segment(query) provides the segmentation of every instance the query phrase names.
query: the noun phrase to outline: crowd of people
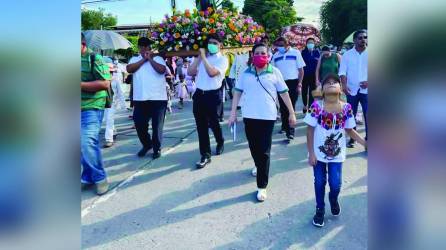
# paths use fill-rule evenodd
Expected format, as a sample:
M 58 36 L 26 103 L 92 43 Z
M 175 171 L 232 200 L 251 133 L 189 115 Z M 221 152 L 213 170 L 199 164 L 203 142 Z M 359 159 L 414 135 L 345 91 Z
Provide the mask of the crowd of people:
M 139 54 L 130 59 L 125 69 L 130 76 L 131 89 L 130 94 L 133 121 L 141 146 L 138 156 L 143 158 L 151 149 L 153 160 L 162 156 L 163 129 L 166 113 L 172 111 L 172 100 L 178 99 L 177 108 L 182 109 L 186 99 L 193 101 L 193 110 L 199 141 L 199 159 L 196 163 L 197 168 L 202 169 L 211 163 L 212 150 L 209 135 L 209 128 L 213 132 L 216 143 L 214 155 L 223 155 L 225 142 L 220 123 L 224 120 L 223 107 L 224 99 L 233 100 L 227 124 L 232 127 L 237 121 L 238 112 L 241 108 L 246 137 L 254 164 L 251 174 L 257 179 L 257 201 L 266 201 L 270 162 L 270 154 L 274 124 L 280 119 L 281 127 L 279 133 L 285 134 L 287 143 L 291 143 L 295 136 L 296 117 L 295 106 L 300 94 L 302 98 L 304 122 L 307 126 L 308 163 L 313 166 L 316 203 L 316 212 L 313 218 L 313 224 L 321 228 L 324 224 L 325 205 L 324 201 L 327 176 L 330 189 L 329 198 L 332 215 L 339 216 L 341 209 L 338 198 L 341 187 L 342 166 L 346 156 L 346 147 L 354 147 L 355 141 L 366 146 L 367 134 L 367 30 L 359 30 L 354 33 L 354 47 L 341 53 L 334 51 L 326 45 L 319 50 L 315 40 L 309 37 L 302 52 L 290 46 L 286 38 L 280 37 L 271 44 L 267 35 L 246 54 L 221 53 L 223 38 L 214 33 L 207 37 L 205 48 L 200 48 L 198 57 L 162 58 L 151 50 L 152 41 L 142 36 L 138 41 Z M 105 147 L 113 146 L 113 115 L 115 109 L 125 108 L 122 91 L 119 83 L 123 83 L 122 70 L 114 64 L 106 64 L 102 57 L 88 49 L 83 35 L 81 45 L 81 88 L 82 92 L 81 113 L 81 159 L 82 169 L 81 182 L 83 186 L 95 185 L 98 195 L 106 193 L 108 189 L 107 176 L 103 166 L 99 144 L 99 134 L 105 109 L 106 117 Z M 356 119 L 359 103 L 363 112 L 366 129 L 366 136 L 363 140 L 356 131 Z M 148 132 L 151 121 L 152 133 Z

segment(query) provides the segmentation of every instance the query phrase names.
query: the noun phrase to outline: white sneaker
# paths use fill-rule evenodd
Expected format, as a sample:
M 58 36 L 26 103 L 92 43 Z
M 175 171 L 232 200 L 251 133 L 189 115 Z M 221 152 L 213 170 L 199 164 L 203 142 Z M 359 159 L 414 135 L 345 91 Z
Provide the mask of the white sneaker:
M 257 175 L 257 169 L 258 168 L 254 167 L 251 172 L 252 176 L 256 177 Z
M 257 197 L 258 201 L 263 202 L 265 199 L 266 201 L 267 196 L 266 189 L 258 189 Z

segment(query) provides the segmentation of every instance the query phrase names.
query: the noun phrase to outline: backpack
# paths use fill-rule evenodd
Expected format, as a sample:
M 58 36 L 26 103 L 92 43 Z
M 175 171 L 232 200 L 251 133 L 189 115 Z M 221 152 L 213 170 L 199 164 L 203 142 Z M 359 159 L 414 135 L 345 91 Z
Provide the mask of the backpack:
M 110 85 L 107 89 L 107 94 L 106 99 L 105 108 L 110 108 L 112 107 L 113 97 L 114 94 L 110 83 Z M 93 53 L 91 54 L 90 55 L 90 60 L 91 70 L 91 74 L 93 74 L 94 70 L 94 65 L 96 57 L 96 55 L 97 54 Z

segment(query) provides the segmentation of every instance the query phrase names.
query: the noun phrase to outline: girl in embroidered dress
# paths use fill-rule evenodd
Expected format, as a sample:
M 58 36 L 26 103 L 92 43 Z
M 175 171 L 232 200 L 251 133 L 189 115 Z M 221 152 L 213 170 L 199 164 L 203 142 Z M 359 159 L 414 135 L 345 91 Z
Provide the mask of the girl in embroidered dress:
M 325 192 L 325 188 L 328 172 L 328 182 L 330 187 L 329 200 L 331 208 L 331 213 L 335 216 L 339 216 L 341 209 L 338 200 L 339 193 L 341 188 L 341 182 L 342 164 L 345 160 L 346 150 L 346 141 L 345 133 L 366 147 L 366 141 L 353 129 L 355 126 L 355 120 L 350 104 L 342 102 L 340 97 L 342 92 L 339 77 L 334 74 L 328 74 L 322 83 L 322 100 L 318 100 L 314 101 L 304 119 L 304 122 L 308 125 L 307 130 L 307 144 L 309 155 L 308 160 L 314 171 L 314 182 L 316 201 L 316 213 L 313 219 L 313 225 L 320 227 L 324 225 L 325 203 L 324 205 Z

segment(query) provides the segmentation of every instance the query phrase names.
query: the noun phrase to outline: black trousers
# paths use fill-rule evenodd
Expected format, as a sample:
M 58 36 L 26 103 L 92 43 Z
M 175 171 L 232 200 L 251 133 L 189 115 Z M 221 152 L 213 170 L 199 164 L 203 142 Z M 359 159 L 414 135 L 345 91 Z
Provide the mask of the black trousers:
M 293 137 L 295 133 L 295 129 L 289 126 L 289 111 L 281 97 L 279 96 L 280 111 L 281 115 L 282 126 L 281 126 L 283 131 L 284 130 L 287 136 L 289 135 L 293 135 Z M 298 79 L 294 79 L 292 80 L 287 80 L 285 81 L 288 88 L 291 101 L 294 109 L 296 103 L 298 99 L 298 94 L 297 89 L 298 83 Z
M 219 122 L 218 117 L 219 106 L 222 101 L 220 94 L 220 89 L 209 91 L 204 91 L 198 88 L 193 95 L 193 110 L 194 116 L 196 123 L 199 140 L 199 144 L 200 152 L 201 156 L 209 157 L 211 156 L 211 152 L 209 134 L 209 127 L 213 131 L 215 139 L 218 144 L 222 144 L 224 140 Z
M 245 130 L 246 135 L 248 142 L 251 154 L 253 158 L 255 165 L 257 169 L 257 187 L 263 189 L 267 187 L 268 183 L 269 172 L 270 162 L 270 153 L 272 141 L 272 134 L 275 121 L 273 120 L 264 120 L 252 119 L 244 118 Z
M 227 77 L 225 77 L 226 88 L 228 91 L 228 92 L 230 99 L 233 99 L 233 95 L 232 91 L 234 86 L 234 79 Z
M 145 147 L 153 147 L 154 152 L 160 150 L 162 141 L 163 130 L 165 115 L 167 107 L 167 101 L 154 101 L 133 101 L 134 105 L 134 111 L 133 118 L 138 137 L 141 143 Z M 152 139 L 148 131 L 148 123 L 152 120 Z
M 307 108 L 313 103 L 314 99 L 311 93 L 312 91 L 316 89 L 315 76 L 314 72 L 313 74 L 305 74 L 303 79 L 302 86 L 302 96 L 304 107 L 308 107 Z
M 224 115 L 224 108 L 223 97 L 225 89 L 225 78 L 222 83 L 222 85 L 220 89 L 219 88 L 220 92 L 221 93 L 219 93 L 221 101 L 218 107 L 218 117 L 219 119 L 223 119 Z
M 132 108 L 134 107 L 133 96 L 133 83 L 130 83 L 130 90 L 129 95 L 130 103 L 130 107 Z

